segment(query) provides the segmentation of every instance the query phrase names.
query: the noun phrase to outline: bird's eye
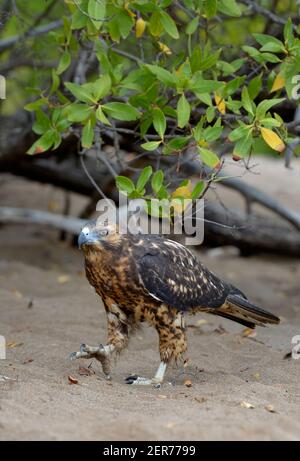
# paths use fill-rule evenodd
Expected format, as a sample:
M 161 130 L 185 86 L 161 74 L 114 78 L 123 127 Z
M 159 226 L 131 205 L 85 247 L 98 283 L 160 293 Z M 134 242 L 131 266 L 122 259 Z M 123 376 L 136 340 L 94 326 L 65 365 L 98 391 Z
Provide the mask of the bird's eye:
M 109 235 L 108 234 L 108 229 L 104 229 L 100 231 L 100 235 L 103 236 Z

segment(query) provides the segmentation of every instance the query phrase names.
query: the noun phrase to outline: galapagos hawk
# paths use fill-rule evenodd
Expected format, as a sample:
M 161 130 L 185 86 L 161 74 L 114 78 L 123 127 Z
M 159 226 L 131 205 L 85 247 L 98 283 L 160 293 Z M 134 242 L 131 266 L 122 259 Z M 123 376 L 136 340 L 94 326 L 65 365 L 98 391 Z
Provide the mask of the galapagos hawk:
M 130 335 L 141 322 L 147 322 L 156 329 L 159 337 L 159 349 L 161 362 L 153 379 L 144 378 L 136 375 L 130 376 L 125 380 L 129 384 L 149 385 L 162 383 L 168 363 L 181 357 L 187 349 L 184 314 L 193 314 L 199 312 L 206 312 L 232 320 L 250 328 L 268 323 L 278 324 L 279 320 L 276 316 L 256 306 L 248 300 L 242 292 L 229 283 L 223 281 L 206 268 L 189 250 L 179 243 L 158 235 L 146 235 L 120 234 L 116 226 L 98 223 L 94 221 L 87 224 L 82 230 L 78 242 L 84 254 L 86 275 L 89 282 L 103 301 L 107 316 L 108 337 L 106 344 L 94 347 L 82 344 L 79 351 L 71 354 L 71 358 L 96 358 L 101 362 L 104 374 L 109 380 L 111 371 L 110 357 L 113 353 L 120 352 L 127 346 Z

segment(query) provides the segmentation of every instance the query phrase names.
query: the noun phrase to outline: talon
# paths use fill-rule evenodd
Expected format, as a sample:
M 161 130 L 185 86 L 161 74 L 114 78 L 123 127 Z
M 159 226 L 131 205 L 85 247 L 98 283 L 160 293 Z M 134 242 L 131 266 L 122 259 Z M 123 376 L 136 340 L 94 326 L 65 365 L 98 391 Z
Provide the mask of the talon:
M 138 377 L 138 375 L 134 374 L 136 375 L 130 375 L 126 378 L 125 379 L 124 377 L 125 381 L 130 380 L 136 380 Z
M 69 354 L 69 360 L 73 361 L 74 360 L 77 358 L 77 352 L 73 352 Z
M 85 345 L 84 343 L 80 345 L 79 351 L 82 353 L 83 352 L 87 352 L 86 349 L 86 343 Z

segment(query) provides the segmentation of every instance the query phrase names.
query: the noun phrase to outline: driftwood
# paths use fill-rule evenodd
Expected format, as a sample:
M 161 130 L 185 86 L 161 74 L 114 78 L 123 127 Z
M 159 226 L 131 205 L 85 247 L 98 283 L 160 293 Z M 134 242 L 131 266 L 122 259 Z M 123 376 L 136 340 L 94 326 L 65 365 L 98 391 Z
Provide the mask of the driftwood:
M 253 254 L 261 252 L 268 253 L 274 253 L 289 256 L 300 257 L 300 232 L 295 231 L 290 227 L 284 225 L 277 221 L 271 220 L 261 216 L 248 215 L 237 210 L 227 210 L 217 204 L 210 203 L 205 209 L 205 218 L 209 222 L 205 222 L 205 244 L 212 246 L 232 245 L 238 247 L 243 255 Z
M 86 221 L 81 219 L 72 217 L 68 217 L 54 213 L 41 211 L 32 209 L 17 208 L 7 207 L 0 207 L 0 222 L 6 224 L 10 223 L 19 224 L 32 224 L 44 226 L 60 230 L 71 233 L 76 235 L 79 234 L 81 229 Z
M 237 211 L 228 211 L 216 204 L 208 204 L 205 209 L 205 237 L 204 244 L 211 246 L 233 245 L 239 248 L 244 256 L 254 253 L 262 252 L 282 254 L 287 256 L 300 257 L 300 233 L 283 226 L 278 225 L 274 226 L 274 222 L 269 222 L 262 218 L 253 216 L 250 218 Z M 10 223 L 21 224 L 32 224 L 50 227 L 77 235 L 86 222 L 86 219 L 82 219 L 60 215 L 48 212 L 28 209 L 4 207 L 0 207 L 0 222 L 6 224 Z

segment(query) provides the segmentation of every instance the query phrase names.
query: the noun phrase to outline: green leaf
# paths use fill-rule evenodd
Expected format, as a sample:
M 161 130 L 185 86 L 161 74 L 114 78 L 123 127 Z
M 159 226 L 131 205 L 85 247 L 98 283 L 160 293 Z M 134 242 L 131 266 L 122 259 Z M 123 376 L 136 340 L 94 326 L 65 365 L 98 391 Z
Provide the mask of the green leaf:
M 93 84 L 93 92 L 96 100 L 98 101 L 106 96 L 110 92 L 111 86 L 111 80 L 110 75 L 106 74 L 97 79 Z
M 248 86 L 248 92 L 250 97 L 252 101 L 257 97 L 261 90 L 262 86 L 262 74 L 259 75 L 251 80 Z
M 192 192 L 191 194 L 191 198 L 194 200 L 198 199 L 202 194 L 205 188 L 205 181 L 199 181 L 194 187 Z
M 25 105 L 24 108 L 25 110 L 30 111 L 36 111 L 36 110 L 41 108 L 41 106 L 49 104 L 48 103 L 48 99 L 43 97 L 44 98 L 40 98 L 32 102 Z
M 282 43 L 278 44 L 277 43 L 269 42 L 270 43 L 266 43 L 260 50 L 262 52 L 280 53 L 284 52 L 285 50 L 285 48 L 283 44 Z
M 173 19 L 165 11 L 161 10 L 159 13 L 160 19 L 160 21 L 164 29 L 172 38 L 177 39 L 179 38 L 177 27 Z
M 135 191 L 135 186 L 131 179 L 124 176 L 117 176 L 116 179 L 116 184 L 118 189 L 122 192 L 129 194 Z
M 71 82 L 66 82 L 65 85 L 69 91 L 73 94 L 73 96 L 80 101 L 88 103 L 94 103 L 96 102 L 94 97 L 93 96 L 90 91 L 88 91 L 82 84 L 81 86 Z
M 142 144 L 141 147 L 147 151 L 153 151 L 157 149 L 161 143 L 161 141 L 151 141 Z
M 217 0 L 204 0 L 204 10 L 207 17 L 207 18 L 211 18 L 216 15 L 217 9 Z
M 166 128 L 166 121 L 165 116 L 161 109 L 157 107 L 153 109 L 153 125 L 156 131 L 162 139 L 164 136 L 164 135 Z
M 103 112 L 101 106 L 99 106 L 96 111 L 96 118 L 102 123 L 110 126 L 111 124 Z
M 198 149 L 201 159 L 203 162 L 204 163 L 211 168 L 215 168 L 219 166 L 220 162 L 220 160 L 218 156 L 213 152 L 207 149 L 201 148 L 203 147 L 198 147 Z
M 32 128 L 35 133 L 38 134 L 42 134 L 49 130 L 51 128 L 51 124 L 50 120 L 46 114 L 40 109 L 38 108 L 35 113 L 36 120 L 35 121 Z
M 122 38 L 125 39 L 127 38 L 134 24 L 133 18 L 124 10 L 120 10 L 115 19 L 117 23 L 119 32 L 120 32 Z
M 151 166 L 148 166 L 144 168 L 139 177 L 136 185 L 136 189 L 138 192 L 142 192 L 145 186 L 149 180 L 152 175 L 153 171 Z
M 59 75 L 63 73 L 69 66 L 71 62 L 71 56 L 69 52 L 70 51 L 65 51 L 62 55 L 59 61 L 59 63 L 56 71 L 57 75 Z
M 223 127 L 221 126 L 210 126 L 204 130 L 204 136 L 205 140 L 209 143 L 213 142 L 219 139 L 222 133 L 223 129 Z
M 184 128 L 189 121 L 190 117 L 190 105 L 186 98 L 184 94 L 182 94 L 177 104 L 177 111 L 178 127 L 180 128 Z
M 272 43 L 277 46 L 282 48 L 283 52 L 284 50 L 284 46 L 282 42 L 278 39 L 277 38 L 270 35 L 264 34 L 254 33 L 253 35 L 257 42 L 262 46 Z
M 164 176 L 164 174 L 162 170 L 158 170 L 152 177 L 151 186 L 153 190 L 156 194 L 159 193 L 160 190 L 163 184 Z
M 185 31 L 187 35 L 191 35 L 194 34 L 198 27 L 199 23 L 199 19 L 197 16 L 190 21 L 186 27 Z
M 53 141 L 53 145 L 52 149 L 54 150 L 55 149 L 60 145 L 62 138 L 59 132 L 57 131 L 53 131 L 53 138 L 52 136 Z
M 295 41 L 295 40 L 293 32 L 293 24 L 291 18 L 289 18 L 284 28 L 284 38 L 288 46 L 288 48 L 291 48 L 293 45 Z
M 222 82 L 220 82 L 213 80 L 206 80 L 202 77 L 201 72 L 197 72 L 193 77 L 189 83 L 189 89 L 195 93 L 203 94 L 204 93 L 210 93 L 219 89 L 224 85 Z
M 221 51 L 221 49 L 217 51 L 202 59 L 201 60 L 198 65 L 196 70 L 203 71 L 207 70 L 216 65 L 217 62 L 219 58 Z
M 206 112 L 207 122 L 210 123 L 214 120 L 216 114 L 216 110 L 215 107 L 212 106 L 208 108 Z
M 224 96 L 228 97 L 230 95 L 234 94 L 240 87 L 244 82 L 246 78 L 245 76 L 241 77 L 237 77 L 229 81 L 226 85 L 224 92 Z
M 30 148 L 27 152 L 30 156 L 31 155 L 42 153 L 48 151 L 53 144 L 54 140 L 53 135 L 53 130 L 49 130 L 44 133 Z
M 150 18 L 149 25 L 149 29 L 151 34 L 155 37 L 159 37 L 163 31 L 164 29 L 162 24 L 161 23 L 159 11 L 155 10 L 157 11 L 154 11 Z
M 252 128 L 253 127 L 243 124 L 237 128 L 230 133 L 228 138 L 229 138 L 230 141 L 234 142 L 244 137 L 248 136 L 249 132 Z
M 259 103 L 258 107 L 257 105 L 256 115 L 256 119 L 259 120 L 265 117 L 265 114 L 274 106 L 284 101 L 284 98 L 277 99 L 273 98 L 275 99 L 265 100 Z
M 53 94 L 58 88 L 60 83 L 60 79 L 55 70 L 53 68 L 51 73 L 52 77 L 52 84 L 50 90 L 50 94 Z
M 92 22 L 96 28 L 98 30 L 99 30 L 103 23 L 103 19 L 105 19 L 106 11 L 106 1 L 104 0 L 89 0 L 88 3 L 88 13 Z
M 219 0 L 218 3 L 218 10 L 224 14 L 229 15 L 227 16 L 237 17 L 241 16 L 241 10 L 239 6 L 236 2 L 235 0 Z
M 246 111 L 252 115 L 254 115 L 254 105 L 250 98 L 247 87 L 244 86 L 242 92 L 242 101 L 244 109 L 246 109 Z
M 140 113 L 137 109 L 130 105 L 125 103 L 115 102 L 111 102 L 101 106 L 104 111 L 110 116 L 118 120 L 125 121 L 133 121 L 139 118 L 140 117 Z
M 178 137 L 174 138 L 168 142 L 166 146 L 164 147 L 163 152 L 166 155 L 168 155 L 174 152 L 178 152 L 182 150 L 187 144 L 190 139 L 190 136 L 181 136 L 183 137 Z
M 89 119 L 85 125 L 82 131 L 81 142 L 82 147 L 86 148 L 90 148 L 92 146 L 94 138 L 94 128 L 92 124 L 91 119 Z
M 260 125 L 261 125 L 268 128 L 279 127 L 282 125 L 282 122 L 273 118 L 269 117 L 260 120 Z
M 245 137 L 244 137 L 239 140 L 236 144 L 233 152 L 233 156 L 242 158 L 247 156 L 250 152 L 252 145 L 253 140 L 252 136 L 247 135 L 249 136 Z
M 165 84 L 167 86 L 175 86 L 176 82 L 176 78 L 167 70 L 159 66 L 155 65 L 149 65 L 149 64 L 145 66 L 151 71 L 149 72 L 153 73 L 158 79 L 158 80 Z
M 82 122 L 87 119 L 91 115 L 92 109 L 89 105 L 85 104 L 74 103 L 69 106 L 68 120 L 72 122 Z

